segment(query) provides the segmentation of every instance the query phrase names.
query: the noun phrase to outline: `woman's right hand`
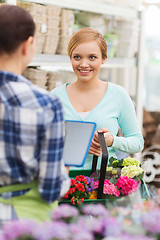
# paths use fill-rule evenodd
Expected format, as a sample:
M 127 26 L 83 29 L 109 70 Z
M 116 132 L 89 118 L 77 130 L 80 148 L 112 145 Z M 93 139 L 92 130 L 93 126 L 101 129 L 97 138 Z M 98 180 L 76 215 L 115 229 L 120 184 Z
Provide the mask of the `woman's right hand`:
M 101 154 L 101 149 L 98 136 L 98 132 L 96 131 L 95 131 L 92 141 L 89 151 L 89 154 L 92 154 L 96 156 L 100 156 Z
M 89 151 L 89 153 L 94 155 L 99 156 L 101 155 L 101 148 L 98 135 L 98 132 L 102 132 L 104 133 L 105 143 L 106 141 L 106 146 L 111 147 L 113 143 L 114 138 L 113 137 L 110 132 L 107 128 L 102 128 L 97 131 L 95 131 L 92 141 Z

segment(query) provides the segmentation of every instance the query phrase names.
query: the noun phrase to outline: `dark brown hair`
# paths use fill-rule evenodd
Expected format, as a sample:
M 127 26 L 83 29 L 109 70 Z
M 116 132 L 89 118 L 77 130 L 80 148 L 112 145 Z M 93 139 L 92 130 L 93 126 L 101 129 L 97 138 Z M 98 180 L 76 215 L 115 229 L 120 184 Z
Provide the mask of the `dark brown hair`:
M 26 40 L 31 36 L 34 36 L 35 32 L 35 25 L 34 21 L 32 17 L 27 11 L 20 7 L 12 5 L 4 5 L 0 6 L 0 54 L 6 53 L 10 54 L 12 53 L 18 48 L 20 44 Z
M 100 49 L 102 55 L 102 59 L 106 59 L 107 57 L 107 46 L 106 41 L 102 35 L 97 30 L 90 28 L 82 28 L 74 34 L 71 38 L 69 42 L 68 49 L 68 54 L 70 58 L 71 58 L 73 50 L 80 44 L 83 43 L 91 41 L 96 41 Z

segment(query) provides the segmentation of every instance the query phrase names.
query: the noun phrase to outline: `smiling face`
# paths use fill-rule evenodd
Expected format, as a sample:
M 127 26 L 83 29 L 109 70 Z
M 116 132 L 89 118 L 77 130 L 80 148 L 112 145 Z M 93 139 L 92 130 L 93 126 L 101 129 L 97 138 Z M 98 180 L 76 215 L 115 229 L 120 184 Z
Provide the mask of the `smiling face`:
M 79 44 L 72 52 L 71 60 L 72 66 L 74 71 L 77 76 L 78 79 L 77 80 L 85 81 L 98 80 L 98 74 L 100 70 L 101 64 L 103 64 L 105 60 L 106 59 L 102 59 L 102 54 L 100 49 L 99 46 L 96 41 L 90 41 Z

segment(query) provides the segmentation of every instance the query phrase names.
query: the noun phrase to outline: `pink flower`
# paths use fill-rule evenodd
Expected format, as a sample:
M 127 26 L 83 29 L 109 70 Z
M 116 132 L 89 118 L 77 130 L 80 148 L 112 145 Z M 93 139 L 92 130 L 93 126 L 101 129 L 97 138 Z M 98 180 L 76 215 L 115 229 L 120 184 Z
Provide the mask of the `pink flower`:
M 110 195 L 116 195 L 114 196 L 119 197 L 120 193 L 115 185 L 110 182 L 109 180 L 105 179 L 104 182 L 103 194 Z M 94 182 L 95 189 L 97 189 L 99 184 L 99 181 L 95 181 L 97 182 Z
M 115 185 L 111 183 L 107 184 L 104 184 L 103 193 L 105 194 L 112 195 L 116 195 L 114 196 L 119 197 L 120 193 Z
M 95 189 L 98 188 L 99 182 L 100 181 L 95 181 L 94 184 Z
M 138 187 L 138 183 L 133 179 L 129 178 L 126 176 L 121 176 L 117 181 L 116 185 L 122 194 L 125 195 L 131 194 L 132 192 L 136 191 Z
M 95 189 L 98 188 L 99 182 L 100 181 L 95 181 L 94 184 Z M 105 179 L 104 181 L 104 185 L 109 184 L 111 182 L 109 180 Z

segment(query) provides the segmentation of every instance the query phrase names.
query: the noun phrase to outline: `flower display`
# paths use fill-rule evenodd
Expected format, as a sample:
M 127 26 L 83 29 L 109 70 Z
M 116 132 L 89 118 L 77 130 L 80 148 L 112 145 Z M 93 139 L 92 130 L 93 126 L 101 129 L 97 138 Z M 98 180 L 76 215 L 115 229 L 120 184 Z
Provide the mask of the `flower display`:
M 144 174 L 144 170 L 140 167 L 140 163 L 137 159 L 129 157 L 119 160 L 113 157 L 109 159 L 109 164 L 106 169 L 106 175 L 103 188 L 102 199 L 116 199 L 123 196 L 127 196 L 131 194 L 137 190 L 140 185 L 142 179 Z M 71 184 L 70 188 L 63 198 L 63 200 L 70 200 L 72 204 L 76 205 L 77 204 L 81 204 L 86 199 L 92 200 L 93 199 L 97 199 L 97 197 L 99 182 L 97 176 L 95 178 L 93 177 L 78 175 L 75 179 L 71 179 Z
M 113 157 L 109 159 L 109 164 L 106 169 L 106 175 L 103 188 L 102 199 L 116 199 L 123 196 L 127 196 L 131 194 L 137 190 L 141 183 L 144 174 L 144 170 L 140 167 L 140 163 L 137 159 L 129 157 L 119 160 Z M 73 205 L 82 203 L 86 199 L 92 200 L 93 199 L 97 199 L 97 197 L 99 182 L 97 176 L 95 178 L 93 177 L 78 175 L 75 179 L 71 179 L 71 186 L 67 193 L 63 196 L 63 200 L 70 200 Z
M 0 240 L 97 240 L 101 240 L 109 236 L 115 237 L 122 234 L 122 226 L 115 217 L 112 217 L 107 209 L 102 205 L 98 204 L 96 209 L 94 204 L 84 206 L 81 211 L 77 210 L 74 206 L 69 205 L 65 204 L 66 205 L 60 205 L 52 214 L 51 212 L 52 219 L 49 221 L 41 223 L 37 223 L 33 224 L 33 222 L 29 221 L 25 222 L 21 220 L 17 220 L 6 224 L 6 225 L 3 229 L 2 233 L 0 237 Z M 65 216 L 61 213 L 65 210 L 67 212 L 66 216 L 71 216 L 72 213 L 74 217 L 70 217 L 69 222 L 67 218 L 61 218 L 61 216 Z M 113 228 L 114 225 L 117 228 Z M 93 209 L 93 214 L 91 213 Z M 77 211 L 79 212 L 77 216 Z
M 133 205 L 129 207 L 117 207 L 111 210 L 105 208 L 105 206 L 97 202 L 96 208 L 94 204 L 89 204 L 83 205 L 81 209 L 78 209 L 73 206 L 66 204 L 62 204 L 55 210 L 50 214 L 51 218 L 50 221 L 40 223 L 36 223 L 32 221 L 26 220 L 15 220 L 10 222 L 3 226 L 2 231 L 0 235 L 0 240 L 122 240 L 120 239 L 129 240 L 159 240 L 160 232 L 160 208 L 155 206 L 155 208 L 147 209 L 141 205 Z
M 71 179 L 71 183 L 72 183 L 70 188 L 63 198 L 64 202 L 66 201 L 64 200 L 70 200 L 73 205 L 83 203 L 84 199 L 97 199 L 98 185 L 99 187 L 99 181 L 89 177 L 80 175 L 75 178 L 76 179 Z M 110 180 L 106 179 L 104 181 L 103 192 L 102 197 L 103 199 L 108 198 L 116 199 L 116 198 L 124 196 L 128 196 L 130 194 L 134 192 L 138 189 L 138 185 L 137 181 L 133 179 L 126 176 L 122 176 L 117 179 L 114 179 L 113 184 Z

